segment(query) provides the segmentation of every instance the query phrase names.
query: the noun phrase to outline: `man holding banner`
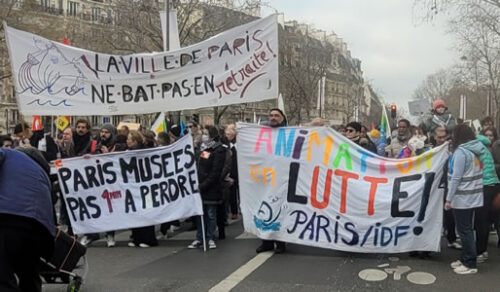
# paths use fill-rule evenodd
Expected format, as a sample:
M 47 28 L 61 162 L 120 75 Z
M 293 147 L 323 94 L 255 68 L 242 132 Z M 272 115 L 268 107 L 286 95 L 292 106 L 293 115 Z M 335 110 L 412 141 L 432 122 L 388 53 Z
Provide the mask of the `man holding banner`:
M 269 125 L 274 128 L 281 127 L 287 127 L 287 120 L 285 114 L 281 110 L 277 108 L 272 108 L 269 113 Z M 259 253 L 275 249 L 275 253 L 282 253 L 286 251 L 286 246 L 284 242 L 271 240 L 262 240 L 262 244 L 256 249 L 256 252 Z

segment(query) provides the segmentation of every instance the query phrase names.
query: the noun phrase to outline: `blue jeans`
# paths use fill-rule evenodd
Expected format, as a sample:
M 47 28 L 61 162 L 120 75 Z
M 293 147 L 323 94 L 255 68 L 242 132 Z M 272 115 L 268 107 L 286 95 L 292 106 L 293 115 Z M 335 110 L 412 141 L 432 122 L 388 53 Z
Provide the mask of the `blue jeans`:
M 215 232 L 217 224 L 217 217 L 216 215 L 217 205 L 203 204 L 205 227 L 206 237 L 207 241 L 214 239 Z M 203 242 L 202 227 L 201 216 L 196 216 L 196 220 L 197 230 L 196 239 Z
M 460 259 L 463 265 L 469 268 L 476 268 L 476 243 L 474 238 L 473 221 L 474 213 L 474 209 L 453 209 L 457 231 L 461 239 L 462 245 L 462 251 Z

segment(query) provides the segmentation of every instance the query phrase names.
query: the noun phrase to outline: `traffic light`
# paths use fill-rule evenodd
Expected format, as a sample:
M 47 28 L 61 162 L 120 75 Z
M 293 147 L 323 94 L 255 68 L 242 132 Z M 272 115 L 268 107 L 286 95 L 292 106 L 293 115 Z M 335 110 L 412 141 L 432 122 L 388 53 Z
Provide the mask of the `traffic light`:
M 396 118 L 397 110 L 397 109 L 396 105 L 391 105 L 391 118 L 394 119 Z

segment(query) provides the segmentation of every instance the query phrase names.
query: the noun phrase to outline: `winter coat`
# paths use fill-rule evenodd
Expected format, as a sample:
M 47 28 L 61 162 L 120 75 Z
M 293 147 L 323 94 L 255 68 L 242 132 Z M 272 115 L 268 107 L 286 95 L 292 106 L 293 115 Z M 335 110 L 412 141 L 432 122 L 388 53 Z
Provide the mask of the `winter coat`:
M 453 209 L 470 209 L 480 207 L 483 205 L 483 182 L 481 164 L 474 161 L 482 155 L 484 149 L 482 143 L 478 140 L 473 140 L 459 146 L 452 155 L 449 160 L 448 168 L 448 193 L 445 199 L 450 202 Z
M 372 140 L 375 145 L 377 150 L 377 154 L 381 156 L 385 156 L 385 149 L 387 145 L 387 142 L 384 141 L 380 138 L 372 138 Z
M 479 157 L 480 160 L 483 165 L 483 183 L 485 186 L 500 183 L 496 172 L 494 160 L 492 155 L 488 149 L 490 142 L 488 138 L 482 135 L 478 135 L 477 138 L 481 143 L 482 149 L 481 153 Z
M 42 225 L 53 237 L 55 234 L 55 225 L 51 194 L 51 185 L 50 180 L 46 172 L 40 165 L 27 155 L 19 151 L 2 148 L 0 148 L 0 214 L 5 214 L 25 217 L 34 219 Z
M 424 124 L 426 128 L 427 132 L 432 134 L 437 127 L 441 126 L 445 126 L 448 133 L 452 133 L 454 129 L 456 126 L 456 119 L 449 112 L 445 112 L 442 114 L 437 114 L 437 113 L 433 111 L 430 116 L 429 116 L 424 120 Z
M 500 175 L 500 140 L 498 140 L 494 142 L 491 148 L 491 153 L 493 157 L 497 176 Z
M 202 150 L 199 157 L 198 166 L 199 189 L 204 203 L 220 203 L 222 199 L 222 182 L 221 177 L 225 162 L 226 156 L 226 150 L 220 142 L 216 142 L 212 146 Z

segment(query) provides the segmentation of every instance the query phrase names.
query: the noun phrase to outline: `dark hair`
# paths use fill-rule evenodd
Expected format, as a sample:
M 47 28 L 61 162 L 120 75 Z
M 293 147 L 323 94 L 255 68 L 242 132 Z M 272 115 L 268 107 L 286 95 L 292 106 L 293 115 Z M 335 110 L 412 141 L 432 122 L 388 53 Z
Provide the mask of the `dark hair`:
M 288 122 L 286 116 L 282 110 L 278 108 L 273 108 L 269 110 L 269 114 L 273 111 L 278 111 L 281 115 L 283 118 L 283 125 L 287 126 L 288 124 Z
M 346 128 L 350 127 L 355 129 L 358 132 L 362 131 L 361 130 L 362 125 L 360 123 L 356 122 L 351 122 L 347 124 L 346 127 Z
M 88 120 L 84 119 L 78 119 L 75 124 L 75 126 L 81 123 L 87 124 L 86 125 L 87 130 L 90 130 L 91 126 L 90 128 L 90 122 L 89 124 Z
M 407 127 L 409 128 L 411 124 L 409 120 L 405 119 L 400 119 L 398 122 L 398 124 L 402 122 L 405 123 L 406 123 Z
M 30 129 L 29 125 L 25 122 L 24 122 L 17 124 L 14 129 L 14 134 L 18 134 L 23 132 L 27 129 Z
M 435 128 L 433 132 L 433 134 L 437 134 L 436 133 L 438 130 L 440 131 L 444 131 L 448 136 L 450 134 L 448 130 L 445 126 L 439 126 Z
M 9 141 L 13 143 L 13 142 L 12 138 L 8 135 L 3 135 L 1 136 L 0 137 L 0 147 L 2 147 L 4 142 L 5 141 Z
M 339 131 L 343 129 L 344 129 L 345 131 L 346 127 L 345 125 L 340 125 L 336 127 L 336 130 Z M 333 126 L 331 127 L 335 129 L 335 127 Z
M 463 144 L 476 139 L 476 137 L 473 131 L 468 125 L 464 124 L 461 124 L 456 126 L 453 132 L 452 143 L 453 150 L 457 149 L 459 146 Z
M 487 116 L 480 121 L 481 126 L 484 126 L 484 124 L 488 123 L 488 122 L 492 124 L 494 123 L 492 117 L 488 116 Z
M 157 140 L 159 145 L 161 146 L 165 146 L 171 144 L 169 135 L 165 132 L 159 132 L 157 136 Z
M 483 135 L 488 131 L 491 131 L 493 133 L 494 141 L 498 140 L 498 135 L 497 131 L 495 127 L 488 127 L 484 129 L 481 132 L 482 136 Z
M 205 126 L 205 128 L 208 131 L 209 137 L 215 141 L 219 141 L 219 133 L 218 129 L 214 126 L 210 125 Z

